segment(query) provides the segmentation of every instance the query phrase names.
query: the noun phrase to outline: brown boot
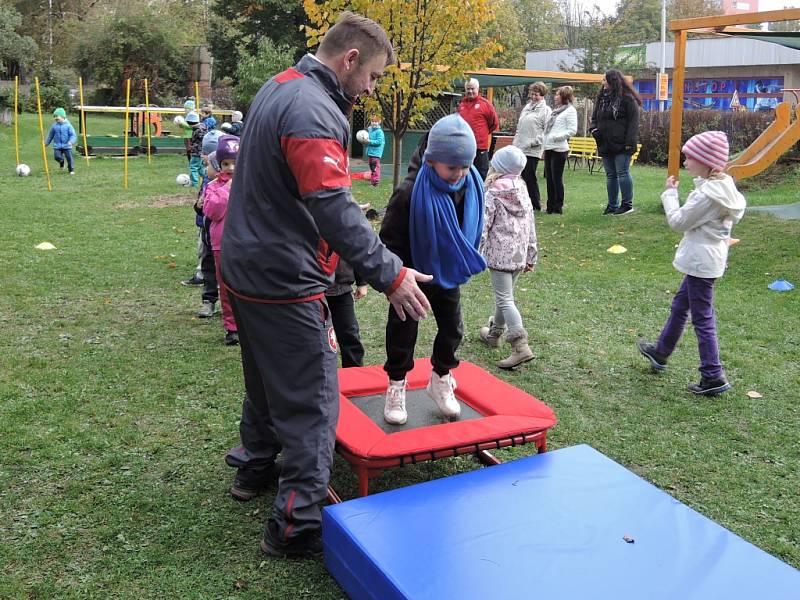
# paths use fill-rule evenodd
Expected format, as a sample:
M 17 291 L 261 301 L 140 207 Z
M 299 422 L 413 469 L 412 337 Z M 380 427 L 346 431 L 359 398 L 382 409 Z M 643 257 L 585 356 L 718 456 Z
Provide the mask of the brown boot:
M 496 327 L 494 324 L 494 318 L 493 316 L 489 318 L 488 325 L 480 328 L 479 333 L 481 340 L 488 346 L 492 348 L 499 348 L 501 343 L 501 338 L 506 327 Z
M 512 352 L 510 356 L 505 359 L 498 362 L 497 366 L 504 369 L 512 369 L 525 362 L 532 360 L 534 356 L 528 344 L 528 336 L 526 331 L 522 330 L 521 332 L 512 334 L 507 337 L 507 341 L 512 345 Z

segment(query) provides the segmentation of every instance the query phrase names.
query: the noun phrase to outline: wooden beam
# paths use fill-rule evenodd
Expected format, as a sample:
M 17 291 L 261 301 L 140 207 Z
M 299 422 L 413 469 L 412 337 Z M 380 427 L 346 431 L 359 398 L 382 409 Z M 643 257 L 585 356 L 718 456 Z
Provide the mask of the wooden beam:
M 680 156 L 684 92 L 685 66 L 687 32 L 679 29 L 675 34 L 674 45 L 674 63 L 672 89 L 672 100 L 670 118 L 668 167 L 668 174 L 677 177 L 680 169 Z
M 669 26 L 670 31 L 682 31 L 722 27 L 735 25 L 754 24 L 765 22 L 779 22 L 800 19 L 800 9 L 788 9 L 747 13 L 732 15 L 723 15 L 682 19 L 670 21 Z

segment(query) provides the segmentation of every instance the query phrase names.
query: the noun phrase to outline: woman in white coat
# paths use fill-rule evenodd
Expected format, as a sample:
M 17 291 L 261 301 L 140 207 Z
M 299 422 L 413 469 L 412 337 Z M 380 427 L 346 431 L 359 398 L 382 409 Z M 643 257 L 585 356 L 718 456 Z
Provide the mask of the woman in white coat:
M 563 173 L 569 150 L 568 140 L 577 133 L 577 112 L 572 103 L 574 96 L 572 86 L 564 86 L 557 89 L 554 94 L 555 108 L 549 118 L 545 128 L 543 145 L 545 166 L 544 170 L 547 183 L 547 214 L 562 214 L 564 201 Z
M 535 82 L 529 88 L 529 101 L 523 108 L 519 118 L 513 145 L 521 150 L 526 156 L 526 164 L 521 176 L 526 185 L 534 210 L 541 211 L 541 197 L 536 174 L 536 170 L 543 153 L 544 130 L 552 111 L 544 99 L 549 90 L 544 82 Z

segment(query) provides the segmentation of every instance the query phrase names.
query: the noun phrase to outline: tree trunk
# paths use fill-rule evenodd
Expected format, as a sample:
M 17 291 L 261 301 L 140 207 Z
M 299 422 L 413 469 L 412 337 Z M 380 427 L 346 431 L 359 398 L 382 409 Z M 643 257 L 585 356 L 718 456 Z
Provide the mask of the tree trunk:
M 401 178 L 401 172 L 400 174 L 402 155 L 402 136 L 393 135 L 393 190 L 399 185 Z

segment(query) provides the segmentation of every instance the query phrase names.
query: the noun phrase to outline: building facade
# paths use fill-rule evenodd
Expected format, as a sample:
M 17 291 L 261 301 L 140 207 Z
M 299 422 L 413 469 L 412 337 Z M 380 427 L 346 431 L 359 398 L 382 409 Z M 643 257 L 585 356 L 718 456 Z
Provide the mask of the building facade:
M 687 41 L 684 108 L 688 110 L 708 108 L 731 110 L 731 101 L 750 111 L 773 109 L 780 101 L 797 102 L 792 89 L 800 91 L 800 51 L 772 43 L 747 38 L 715 37 L 711 38 L 693 39 Z M 660 41 L 652 43 L 623 47 L 621 54 L 633 71 L 651 71 L 653 76 L 635 79 L 634 84 L 642 97 L 645 110 L 657 110 L 659 104 L 656 98 L 656 79 L 661 53 Z M 559 49 L 526 53 L 526 70 L 574 70 L 582 50 Z M 666 52 L 666 70 L 670 78 L 670 94 L 671 92 L 674 49 L 672 42 L 668 42 Z M 666 109 L 671 104 L 667 100 Z

